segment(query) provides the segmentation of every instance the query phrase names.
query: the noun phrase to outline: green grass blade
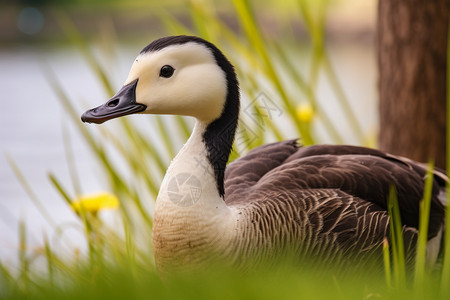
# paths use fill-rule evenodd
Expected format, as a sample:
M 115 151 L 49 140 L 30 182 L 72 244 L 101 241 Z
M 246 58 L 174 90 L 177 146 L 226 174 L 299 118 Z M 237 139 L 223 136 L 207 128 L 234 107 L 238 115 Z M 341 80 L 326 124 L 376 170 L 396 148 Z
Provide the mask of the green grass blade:
M 204 10 L 211 10 L 209 1 L 201 1 L 197 0 L 195 1 L 189 1 L 189 7 L 190 15 L 194 25 L 196 33 L 200 36 L 206 39 L 210 40 L 212 35 L 211 32 L 212 30 L 211 25 L 204 21 L 203 15 L 201 11 Z
M 125 237 L 126 252 L 127 256 L 127 261 L 132 263 L 130 264 L 133 266 L 137 265 L 136 264 L 136 246 L 133 238 L 133 234 L 130 230 L 128 224 L 124 223 L 123 225 Z
M 339 102 L 339 106 L 343 111 L 347 121 L 349 122 L 352 129 L 359 143 L 363 145 L 366 143 L 364 133 L 360 124 L 354 112 L 344 91 L 336 73 L 332 66 L 326 50 L 324 50 L 323 65 L 324 70 Z
M 50 286 L 53 286 L 54 284 L 54 272 L 55 266 L 54 268 L 53 252 L 51 249 L 50 244 L 46 235 L 44 233 L 44 245 L 45 253 L 47 264 L 48 278 Z
M 153 226 L 153 221 L 149 213 L 144 207 L 142 203 L 142 201 L 137 193 L 135 191 L 135 195 L 136 196 L 132 197 L 133 202 L 136 206 L 140 215 L 144 220 L 149 228 L 151 229 Z M 154 194 L 154 198 L 156 198 L 157 194 L 158 193 Z M 149 181 L 146 181 L 147 184 L 149 184 Z
M 66 157 L 66 161 L 68 165 L 69 172 L 72 183 L 73 188 L 75 192 L 75 195 L 79 196 L 82 192 L 81 190 L 81 186 L 78 174 L 76 170 L 75 163 L 75 158 L 72 147 L 71 140 L 67 126 L 67 122 L 63 122 L 63 141 Z
M 317 1 L 317 6 L 315 10 L 317 15 L 315 19 L 312 15 L 312 8 L 313 2 L 302 0 L 300 0 L 299 3 L 301 14 L 313 44 L 313 54 L 310 72 L 310 86 L 313 91 L 317 85 L 320 66 L 322 66 L 325 74 L 339 102 L 339 106 L 343 111 L 357 139 L 360 144 L 365 144 L 365 136 L 347 97 L 344 92 L 337 75 L 332 65 L 328 54 L 326 50 L 324 38 L 325 36 L 326 14 L 326 10 L 328 6 L 328 1 Z M 330 131 L 330 124 L 325 127 Z M 337 137 L 337 133 L 333 133 L 333 137 Z
M 450 296 L 450 228 L 450 182 L 446 182 L 446 211 L 445 215 L 446 225 L 444 232 L 444 245 L 443 262 L 441 280 L 441 294 L 444 295 Z M 447 44 L 447 85 L 446 106 L 447 110 L 446 127 L 446 167 L 447 175 L 450 175 L 450 21 L 449 24 L 448 29 Z
M 320 66 L 322 66 L 324 71 L 339 102 L 339 106 L 343 111 L 346 118 L 354 132 L 357 139 L 360 144 L 365 144 L 365 140 L 364 133 L 345 93 L 334 69 L 332 66 L 330 59 L 325 47 L 325 43 L 324 39 L 325 35 L 326 14 L 326 10 L 328 6 L 328 1 L 317 1 L 318 8 L 314 10 L 318 16 L 314 19 L 311 14 L 312 8 L 310 6 L 312 2 L 300 0 L 299 3 L 301 13 L 307 29 L 313 44 L 313 55 L 310 73 L 310 85 L 313 90 L 316 87 L 319 74 Z M 330 130 L 329 125 L 326 130 Z M 332 136 L 336 136 L 335 132 Z
M 243 84 L 247 86 L 248 94 L 249 98 L 254 100 L 249 103 L 244 104 L 245 106 L 243 109 L 244 113 L 241 114 L 240 122 L 244 123 L 243 117 L 246 112 L 252 114 L 253 117 L 256 118 L 256 124 L 242 124 L 244 131 L 248 126 L 253 132 L 253 138 L 248 134 L 249 139 L 247 145 L 247 150 L 263 144 L 265 140 L 266 130 L 273 134 L 277 140 L 284 140 L 285 137 L 275 121 L 270 118 L 264 118 L 260 108 L 262 105 L 259 100 L 260 89 L 259 91 L 258 86 L 255 78 L 251 76 L 246 76 L 246 79 Z M 255 139 L 254 143 L 251 144 L 249 143 Z
M 446 223 L 443 242 L 444 242 L 443 261 L 441 275 L 441 295 L 448 295 L 444 299 L 448 298 L 450 295 L 450 246 L 450 205 L 449 207 L 450 199 L 450 183 L 447 181 L 446 188 L 447 193 L 446 202 L 447 204 L 445 210 L 445 217 Z M 448 163 L 450 160 L 450 155 L 447 155 L 447 166 L 450 167 Z M 448 148 L 449 145 L 447 143 L 447 150 Z M 447 141 L 450 139 L 447 137 Z M 446 130 L 449 132 L 449 129 Z M 447 170 L 450 170 L 448 167 Z
M 404 246 L 403 234 L 402 229 L 400 212 L 395 188 L 392 186 L 390 189 L 388 200 L 388 210 L 390 217 L 390 224 L 391 242 L 393 258 L 393 270 L 396 288 L 403 288 L 406 283 L 406 270 Z
M 146 167 L 144 151 L 148 151 L 150 157 L 154 159 L 162 172 L 166 170 L 166 166 L 162 161 L 160 156 L 156 151 L 152 144 L 147 142 L 142 137 L 135 134 L 124 136 L 128 138 L 123 141 L 106 131 L 102 133 L 114 146 L 120 153 L 123 159 L 127 162 L 127 166 L 131 169 L 136 176 L 143 178 L 152 194 L 155 196 L 158 191 L 158 186 L 154 179 L 151 176 Z M 118 187 L 126 187 L 126 194 L 132 198 L 133 198 L 134 194 L 129 186 L 126 182 L 120 183 Z M 130 145 L 133 146 L 134 151 L 130 151 Z
M 165 28 L 172 34 L 178 35 L 181 34 L 193 35 L 195 33 L 194 32 L 177 19 L 175 18 L 173 14 L 169 13 L 166 10 L 162 9 L 155 12 L 157 17 L 158 17 L 160 21 L 164 24 Z
M 321 106 L 316 97 L 313 89 L 306 81 L 300 73 L 298 68 L 294 68 L 296 62 L 292 62 L 279 46 L 275 46 L 275 50 L 278 55 L 279 61 L 283 63 L 284 70 L 288 73 L 290 78 L 294 80 L 296 84 L 302 91 L 305 95 L 308 102 L 313 108 L 315 112 L 325 128 L 328 135 L 332 138 L 335 143 L 342 144 L 345 142 L 337 130 L 338 126 L 336 126 L 332 123 L 332 119 L 328 116 L 326 112 Z
M 421 287 L 424 283 L 426 267 L 426 250 L 428 238 L 428 229 L 430 214 L 431 199 L 432 195 L 433 183 L 433 172 L 434 166 L 431 162 L 428 167 L 425 183 L 424 196 L 420 203 L 419 231 L 417 245 L 415 263 L 414 282 L 416 287 Z
M 49 173 L 48 176 L 50 180 L 54 186 L 58 191 L 67 204 L 70 205 L 72 204 L 72 199 L 63 187 L 62 185 L 56 177 L 51 173 Z
M 253 111 L 253 115 L 257 120 L 256 119 L 257 126 L 253 126 L 258 128 L 262 131 L 261 132 L 262 135 L 265 130 L 265 128 L 269 129 L 274 135 L 277 140 L 284 140 L 285 138 L 281 131 L 278 127 L 277 125 L 271 117 L 266 115 L 262 110 L 266 110 L 265 105 L 267 104 L 263 103 L 261 103 L 257 95 L 253 98 L 255 99 L 252 106 Z
M 2 299 L 12 299 L 13 297 L 12 298 L 13 293 L 17 290 L 17 282 L 13 275 L 12 275 L 9 267 L 6 267 L 0 260 L 0 283 L 2 287 L 2 289 L 0 289 L 0 298 L 5 297 Z
M 305 145 L 309 145 L 314 143 L 310 134 L 305 132 L 299 121 L 296 117 L 295 108 L 290 101 L 281 81 L 275 70 L 267 50 L 268 43 L 265 43 L 261 32 L 258 28 L 255 18 L 252 12 L 248 1 L 233 0 L 234 6 L 238 16 L 238 19 L 241 24 L 252 47 L 261 57 L 262 63 L 267 76 L 273 84 L 279 94 L 284 106 L 288 113 L 288 115 L 295 125 L 297 130 L 301 136 Z
M 181 116 L 175 116 L 176 123 L 178 128 L 181 132 L 183 139 L 186 140 L 190 137 L 192 129 L 191 126 L 189 126 L 185 118 Z
M 99 156 L 102 156 L 104 151 L 97 142 L 94 137 L 87 128 L 87 126 L 80 121 L 80 114 L 75 108 L 67 95 L 63 89 L 56 76 L 53 72 L 48 66 L 44 66 L 43 72 L 50 86 L 61 103 L 63 107 L 65 112 L 68 113 L 71 118 L 79 131 L 87 142 L 89 147 Z
M 55 285 L 60 285 L 62 281 L 66 280 L 70 282 L 85 282 L 85 283 L 89 282 L 89 279 L 85 277 L 85 275 L 77 268 L 77 264 L 73 264 L 69 261 L 63 260 L 59 258 L 52 251 L 51 256 L 52 266 L 55 279 Z M 63 276 L 65 278 L 60 278 Z
M 114 89 L 112 88 L 111 81 L 108 77 L 105 72 L 100 65 L 90 49 L 88 44 L 85 39 L 78 30 L 72 20 L 61 10 L 54 10 L 53 15 L 71 42 L 79 48 L 85 59 L 94 71 L 97 76 L 100 80 L 107 94 L 112 95 L 114 94 Z
M 386 284 L 390 289 L 392 286 L 392 280 L 391 276 L 392 272 L 391 268 L 389 248 L 389 243 L 387 238 L 384 238 L 383 243 L 383 253 L 384 267 L 384 271 Z
M 27 293 L 29 288 L 30 282 L 30 277 L 29 260 L 27 256 L 27 239 L 25 222 L 22 220 L 19 225 L 19 250 L 18 257 L 19 261 L 20 269 L 19 281 L 22 288 Z
M 325 28 L 325 20 L 326 6 L 322 0 L 314 2 L 303 0 L 298 1 L 300 12 L 309 35 L 312 41 L 312 51 L 313 55 L 311 60 L 311 64 L 309 78 L 309 85 L 314 91 L 317 85 L 320 67 L 322 63 L 323 57 L 324 44 Z M 314 20 L 312 13 L 313 9 L 317 16 Z M 312 5 L 317 5 L 313 8 L 311 8 Z
M 170 139 L 168 134 L 166 133 L 170 132 L 167 128 L 162 119 L 159 115 L 155 115 L 155 119 L 157 123 L 157 127 L 163 142 L 164 146 L 164 147 L 167 151 L 171 159 L 176 155 L 174 146 Z
M 27 193 L 29 197 L 32 201 L 35 206 L 47 222 L 54 228 L 56 224 L 50 214 L 42 203 L 29 184 L 25 177 L 11 157 L 10 158 L 7 154 L 7 159 L 15 174 L 24 189 Z

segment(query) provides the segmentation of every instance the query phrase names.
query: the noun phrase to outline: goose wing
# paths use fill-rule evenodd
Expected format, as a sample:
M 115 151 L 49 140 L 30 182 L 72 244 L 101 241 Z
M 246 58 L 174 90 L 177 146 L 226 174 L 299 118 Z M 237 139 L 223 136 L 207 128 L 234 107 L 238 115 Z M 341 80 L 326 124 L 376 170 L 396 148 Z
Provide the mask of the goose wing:
M 337 190 L 355 198 L 359 206 L 372 206 L 384 212 L 387 210 L 387 201 L 390 187 L 395 186 L 403 225 L 418 229 L 419 205 L 423 195 L 426 170 L 422 164 L 401 157 L 397 157 L 377 150 L 362 147 L 350 146 L 321 145 L 306 147 L 300 147 L 296 140 L 277 143 L 269 144 L 252 150 L 249 154 L 230 164 L 225 175 L 225 200 L 228 205 L 244 205 L 250 202 L 258 202 L 265 191 L 287 191 L 292 192 L 310 190 Z M 435 172 L 432 195 L 429 230 L 429 238 L 436 236 L 442 226 L 444 217 L 444 206 L 439 200 L 439 194 L 444 185 L 446 178 L 442 172 Z M 340 196 L 329 198 L 325 197 L 328 208 L 333 201 L 339 203 Z M 297 204 L 303 201 L 300 194 L 296 200 Z M 365 210 L 357 210 L 360 214 Z

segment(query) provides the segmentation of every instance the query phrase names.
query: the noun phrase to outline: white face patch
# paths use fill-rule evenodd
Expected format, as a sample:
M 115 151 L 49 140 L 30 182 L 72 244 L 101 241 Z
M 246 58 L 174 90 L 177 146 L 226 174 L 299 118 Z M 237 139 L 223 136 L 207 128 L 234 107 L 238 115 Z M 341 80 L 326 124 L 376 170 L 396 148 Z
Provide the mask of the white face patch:
M 143 113 L 162 114 L 170 114 L 192 116 L 204 122 L 210 122 L 221 116 L 227 93 L 227 85 L 225 72 L 217 64 L 211 51 L 203 45 L 194 42 L 190 42 L 185 44 L 169 46 L 158 51 L 145 53 L 138 56 L 132 66 L 125 85 L 137 79 L 136 102 L 147 105 L 147 110 Z M 170 66 L 175 70 L 171 76 L 167 78 L 160 75 L 162 66 Z

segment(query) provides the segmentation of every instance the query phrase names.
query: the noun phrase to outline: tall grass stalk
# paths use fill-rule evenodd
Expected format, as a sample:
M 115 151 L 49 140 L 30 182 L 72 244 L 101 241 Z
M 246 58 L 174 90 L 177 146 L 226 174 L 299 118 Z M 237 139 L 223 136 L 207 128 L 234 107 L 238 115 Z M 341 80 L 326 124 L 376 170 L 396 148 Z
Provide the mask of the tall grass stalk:
M 332 139 L 335 143 L 339 144 L 343 144 L 344 140 L 339 132 L 338 133 L 337 127 L 332 124 L 331 118 L 318 101 L 312 84 L 308 84 L 301 74 L 300 75 L 299 68 L 294 66 L 298 65 L 290 59 L 289 59 L 286 53 L 284 53 L 281 47 L 275 45 L 275 51 L 277 52 L 279 60 L 283 63 L 284 69 L 288 74 L 291 79 L 295 82 L 304 93 L 306 97 L 307 102 L 312 106 L 317 116 L 321 121 L 326 129 L 327 133 Z M 311 132 L 306 134 L 312 134 Z
M 27 241 L 26 226 L 24 221 L 19 222 L 19 233 L 20 237 L 19 246 L 18 259 L 20 267 L 19 283 L 20 283 L 22 289 L 26 291 L 30 288 L 30 264 L 29 259 L 27 253 L 28 249 L 27 245 Z
M 420 203 L 419 232 L 417 242 L 415 263 L 414 282 L 416 287 L 420 287 L 423 283 L 425 279 L 426 273 L 426 259 L 427 255 L 426 250 L 427 250 L 428 232 L 430 213 L 431 200 L 432 196 L 433 180 L 433 174 L 434 164 L 430 163 L 428 167 L 425 183 L 424 194 L 423 198 Z
M 80 196 L 82 192 L 81 189 L 81 185 L 77 171 L 75 165 L 75 156 L 73 152 L 71 141 L 71 139 L 68 128 L 67 122 L 63 122 L 63 136 L 64 148 L 70 176 L 75 195 Z
M 296 118 L 295 108 L 289 98 L 274 68 L 268 52 L 260 30 L 258 28 L 254 15 L 251 10 L 249 1 L 234 0 L 233 2 L 240 22 L 249 41 L 252 47 L 261 56 L 264 66 L 269 78 L 276 88 L 280 96 L 288 115 L 293 121 L 298 131 L 302 137 L 304 145 L 309 145 L 314 143 L 314 141 L 309 133 L 303 132 L 304 128 L 300 123 L 297 117 Z
M 322 66 L 324 72 L 330 83 L 339 103 L 339 107 L 343 110 L 345 116 L 357 139 L 360 144 L 365 144 L 365 137 L 360 125 L 339 80 L 337 75 L 331 63 L 325 44 L 326 13 L 330 0 L 320 0 L 315 3 L 305 0 L 299 0 L 298 2 L 302 16 L 312 42 L 313 52 L 312 62 L 310 70 L 310 85 L 311 89 L 315 90 L 317 85 L 320 68 Z M 325 126 L 335 139 L 338 135 L 332 126 Z M 312 15 L 311 5 L 316 6 L 316 17 Z M 322 120 L 329 124 L 330 118 L 323 116 Z M 337 142 L 342 144 L 342 139 L 338 138 Z
M 86 40 L 80 33 L 77 29 L 75 25 L 69 17 L 63 11 L 59 10 L 55 10 L 53 15 L 57 20 L 62 28 L 65 32 L 67 37 L 75 44 L 83 55 L 85 59 L 100 80 L 107 93 L 113 94 L 115 89 L 113 87 L 110 80 L 106 74 L 107 74 L 100 65 L 95 57 L 92 53 Z
M 50 173 L 49 172 L 48 176 L 51 182 L 56 189 L 64 200 L 65 200 L 68 205 L 72 205 L 72 199 L 69 195 L 65 188 L 62 185 L 54 174 Z
M 389 242 L 387 238 L 385 237 L 383 241 L 383 254 L 384 272 L 386 284 L 388 288 L 392 288 L 392 280 L 391 275 L 392 271 L 391 266 L 391 257 L 390 253 Z
M 46 234 L 44 234 L 44 244 L 45 256 L 47 264 L 47 268 L 48 276 L 47 276 L 50 287 L 54 285 L 54 277 L 55 271 L 54 273 L 55 268 L 53 256 L 53 252 L 51 248 L 51 246 Z
M 441 283 L 441 293 L 450 296 L 450 220 L 450 182 L 447 182 L 446 189 L 446 225 L 444 233 L 444 250 Z M 447 42 L 447 97 L 446 101 L 447 105 L 446 120 L 447 121 L 446 128 L 446 149 L 447 153 L 446 158 L 446 166 L 447 176 L 450 172 L 450 22 L 449 22 Z
M 392 254 L 392 269 L 394 277 L 394 286 L 399 289 L 403 289 L 406 285 L 406 272 L 405 253 L 403 235 L 402 227 L 401 222 L 401 217 L 398 202 L 397 195 L 395 187 L 391 186 L 388 197 L 388 210 L 390 217 L 390 229 L 391 243 L 390 243 Z
M 11 157 L 7 156 L 8 161 L 14 172 L 19 181 L 33 203 L 43 217 L 48 223 L 51 227 L 56 227 L 56 223 L 53 219 L 53 218 L 37 195 L 35 193 L 23 174 L 19 168 Z

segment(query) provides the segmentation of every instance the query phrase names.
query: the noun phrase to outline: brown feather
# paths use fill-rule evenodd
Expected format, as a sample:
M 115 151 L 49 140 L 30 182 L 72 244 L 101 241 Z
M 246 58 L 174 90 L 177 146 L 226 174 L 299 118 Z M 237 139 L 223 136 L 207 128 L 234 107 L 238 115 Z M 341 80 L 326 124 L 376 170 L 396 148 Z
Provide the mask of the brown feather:
M 225 202 L 230 206 L 234 206 L 244 210 L 252 220 L 254 234 L 264 236 L 278 246 L 289 241 L 289 247 L 300 247 L 307 252 L 323 248 L 333 251 L 340 251 L 364 254 L 381 249 L 383 238 L 389 236 L 389 216 L 387 210 L 387 201 L 390 185 L 394 186 L 397 192 L 406 247 L 411 250 L 416 241 L 419 215 L 419 204 L 423 195 L 426 170 L 423 165 L 404 158 L 392 156 L 377 150 L 352 146 L 336 146 L 326 145 L 303 147 L 293 140 L 265 145 L 252 150 L 245 156 L 230 164 L 225 173 Z M 429 229 L 429 238 L 436 236 L 443 225 L 444 215 L 444 207 L 438 199 L 438 194 L 443 180 L 442 176 L 436 175 L 432 198 Z M 263 247 L 263 245 L 253 245 L 253 247 Z M 253 243 L 251 238 L 247 243 Z

